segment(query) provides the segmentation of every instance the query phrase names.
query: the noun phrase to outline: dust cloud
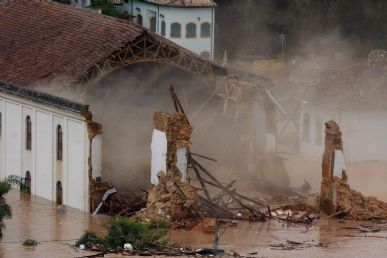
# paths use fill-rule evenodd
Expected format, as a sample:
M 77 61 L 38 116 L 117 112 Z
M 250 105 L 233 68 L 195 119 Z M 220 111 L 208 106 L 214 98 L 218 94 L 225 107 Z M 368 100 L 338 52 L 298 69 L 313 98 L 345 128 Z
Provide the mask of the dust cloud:
M 203 164 L 223 181 L 237 179 L 246 174 L 248 170 L 243 155 L 248 150 L 246 146 L 241 145 L 241 136 L 246 129 L 240 119 L 236 119 L 235 103 L 229 102 L 225 113 L 224 110 L 224 99 L 213 94 L 215 88 L 199 78 L 167 64 L 147 64 L 133 65 L 115 72 L 104 78 L 85 94 L 85 103 L 89 104 L 95 120 L 103 125 L 103 143 L 102 178 L 123 191 L 136 191 L 147 188 L 150 184 L 151 140 L 153 129 L 153 113 L 156 111 L 175 112 L 170 94 L 169 87 L 173 85 L 194 128 L 191 140 L 193 144 L 191 151 L 209 156 L 218 160 L 216 164 L 202 160 Z M 254 144 L 257 152 L 264 150 L 265 138 L 265 114 L 262 110 L 255 115 L 258 125 L 255 130 L 257 135 L 262 135 Z M 249 177 L 245 177 L 247 182 Z

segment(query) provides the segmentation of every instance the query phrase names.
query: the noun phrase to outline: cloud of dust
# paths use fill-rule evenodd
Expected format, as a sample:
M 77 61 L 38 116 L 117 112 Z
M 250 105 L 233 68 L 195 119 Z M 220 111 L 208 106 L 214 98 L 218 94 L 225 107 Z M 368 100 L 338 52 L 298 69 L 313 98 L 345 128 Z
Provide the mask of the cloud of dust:
M 149 63 L 133 65 L 115 72 L 105 77 L 88 91 L 85 96 L 85 103 L 89 104 L 95 120 L 103 125 L 102 144 L 103 154 L 102 177 L 121 190 L 137 191 L 148 187 L 150 183 L 151 152 L 150 148 L 153 129 L 153 113 L 157 111 L 174 112 L 173 103 L 170 94 L 169 87 L 173 84 L 194 129 L 191 141 L 193 145 L 191 151 L 209 156 L 218 160 L 217 164 L 201 160 L 206 167 L 226 183 L 233 179 L 237 179 L 246 169 L 247 165 L 243 159 L 243 153 L 248 151 L 247 147 L 240 144 L 244 129 L 239 119 L 235 119 L 235 104 L 230 102 L 224 114 L 224 99 L 217 95 L 213 96 L 214 87 L 210 86 L 199 78 L 167 64 L 156 64 Z M 265 136 L 264 111 L 257 112 L 257 135 L 261 135 L 256 144 L 262 149 L 265 142 Z

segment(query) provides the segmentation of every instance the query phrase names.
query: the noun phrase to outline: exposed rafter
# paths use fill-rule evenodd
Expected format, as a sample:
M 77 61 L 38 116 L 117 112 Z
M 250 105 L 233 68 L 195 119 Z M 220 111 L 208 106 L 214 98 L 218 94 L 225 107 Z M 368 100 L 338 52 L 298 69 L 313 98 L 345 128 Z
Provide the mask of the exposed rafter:
M 92 85 L 100 78 L 111 72 L 129 65 L 132 64 L 144 62 L 161 62 L 171 64 L 202 78 L 205 80 L 214 81 L 213 65 L 210 61 L 204 60 L 195 54 L 189 51 L 183 51 L 178 47 L 169 43 L 167 44 L 146 31 L 144 31 L 141 35 L 132 42 L 130 42 L 118 51 L 114 52 L 111 56 L 98 63 L 87 71 L 81 80 L 81 83 L 87 87 Z

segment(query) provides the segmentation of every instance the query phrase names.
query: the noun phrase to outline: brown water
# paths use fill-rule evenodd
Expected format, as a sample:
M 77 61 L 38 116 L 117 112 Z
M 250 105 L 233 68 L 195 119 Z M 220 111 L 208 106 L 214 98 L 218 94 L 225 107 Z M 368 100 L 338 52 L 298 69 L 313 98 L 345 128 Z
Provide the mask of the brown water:
M 275 221 L 260 223 L 239 222 L 236 227 L 227 228 L 221 239 L 219 247 L 229 251 L 234 250 L 244 254 L 257 252 L 256 257 L 387 257 L 387 231 L 369 234 L 367 238 L 356 230 L 343 229 L 343 227 L 356 226 L 361 222 L 347 222 L 343 224 L 333 220 L 320 219 L 315 225 L 309 227 L 298 225 L 288 226 Z M 92 254 L 88 252 L 76 250 L 70 246 L 86 230 L 91 230 L 103 235 L 106 231 L 103 224 L 108 220 L 107 216 L 92 217 L 88 214 L 68 207 L 65 213 L 58 213 L 54 204 L 43 199 L 20 194 L 16 191 L 12 191 L 7 197 L 8 201 L 13 209 L 13 219 L 6 221 L 7 228 L 3 231 L 4 235 L 0 245 L 0 257 L 79 257 Z M 195 248 L 212 246 L 213 235 L 197 232 L 173 231 L 171 237 L 172 241 Z M 299 246 L 302 250 L 275 250 L 269 245 L 286 243 L 286 240 L 307 242 Z M 36 239 L 42 243 L 35 247 L 23 247 L 22 242 L 29 238 Z M 319 247 L 320 242 L 324 247 Z

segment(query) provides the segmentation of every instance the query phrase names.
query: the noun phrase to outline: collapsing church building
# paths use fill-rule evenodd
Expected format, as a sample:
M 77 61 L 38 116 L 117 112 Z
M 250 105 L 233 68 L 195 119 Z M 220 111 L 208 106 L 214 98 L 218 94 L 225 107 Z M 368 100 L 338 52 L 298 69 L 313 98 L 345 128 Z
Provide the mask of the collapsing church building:
M 63 204 L 87 211 L 93 210 L 101 195 L 99 187 L 109 185 L 121 190 L 138 190 L 147 188 L 150 184 L 151 142 L 153 127 L 152 123 L 153 111 L 171 111 L 169 87 L 172 83 L 182 96 L 187 113 L 195 127 L 193 139 L 199 152 L 214 156 L 227 165 L 238 167 L 242 163 L 241 171 L 247 171 L 251 163 L 245 159 L 257 160 L 257 153 L 263 153 L 274 144 L 275 126 L 273 115 L 276 103 L 266 87 L 266 79 L 261 77 L 219 66 L 182 47 L 131 22 L 49 1 L 10 0 L 0 3 L 0 79 L 7 90 L 2 96 L 2 127 L 8 138 L 1 141 L 2 161 L 2 176 L 14 174 L 24 177 L 31 176 L 31 193 L 44 198 L 58 201 L 57 189 L 62 189 Z M 56 100 L 48 93 L 86 104 L 78 104 L 59 98 L 53 103 L 47 99 Z M 25 148 L 31 138 L 31 153 Z M 12 149 L 15 158 L 5 154 Z M 208 138 L 212 139 L 217 144 L 209 144 Z M 25 131 L 31 127 L 31 137 Z M 43 100 L 39 97 L 31 99 L 31 96 L 44 96 Z M 62 161 L 57 157 L 62 150 Z

